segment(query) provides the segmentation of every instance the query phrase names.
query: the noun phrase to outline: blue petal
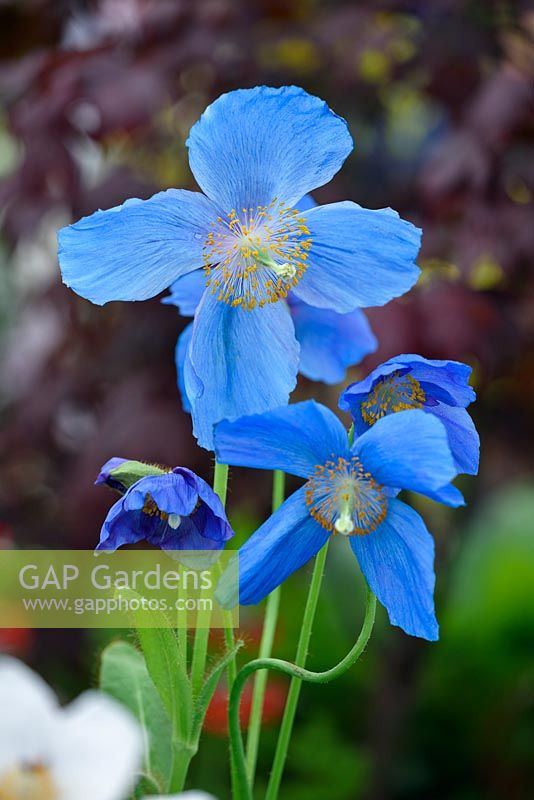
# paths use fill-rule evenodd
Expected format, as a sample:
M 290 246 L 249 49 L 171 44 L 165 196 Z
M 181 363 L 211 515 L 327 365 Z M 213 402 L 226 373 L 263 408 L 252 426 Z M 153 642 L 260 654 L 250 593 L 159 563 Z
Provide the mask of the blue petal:
M 433 641 L 439 638 L 438 624 L 435 616 L 433 595 L 435 582 L 434 567 L 434 542 L 419 514 L 399 500 L 390 500 L 387 519 L 370 535 L 350 537 L 350 544 L 371 589 L 387 610 L 391 624 L 401 627 L 406 633 Z
M 193 316 L 204 292 L 206 288 L 206 277 L 203 269 L 197 269 L 179 278 L 174 282 L 170 288 L 171 294 L 165 297 L 161 301 L 163 304 L 174 305 L 178 308 L 179 312 L 182 316 Z
M 191 413 L 191 405 L 187 393 L 185 379 L 185 364 L 193 332 L 193 323 L 190 323 L 182 332 L 178 338 L 175 350 L 175 359 L 177 374 L 177 382 L 182 401 L 182 406 L 185 412 Z
M 239 600 L 242 605 L 257 604 L 295 571 L 316 555 L 326 542 L 330 533 L 315 522 L 309 514 L 304 498 L 305 488 L 304 486 L 287 499 L 281 507 L 252 535 L 239 551 Z M 226 607 L 236 605 L 236 597 L 218 595 Z
M 415 262 L 420 245 L 421 231 L 390 209 L 368 210 L 348 201 L 318 207 L 305 213 L 312 240 L 307 269 L 293 293 L 311 305 L 346 313 L 358 307 L 380 306 L 408 291 L 417 281 L 420 271 Z
M 469 384 L 472 368 L 468 365 L 462 362 L 447 360 L 437 360 L 427 359 L 417 354 L 404 354 L 390 360 L 400 365 L 410 367 L 411 374 L 420 382 L 427 393 L 431 398 L 442 401 L 450 405 L 467 406 L 476 399 L 476 394 Z
M 268 205 L 275 197 L 291 206 L 309 191 L 326 183 L 335 175 L 352 149 L 353 144 L 345 121 L 333 113 L 323 101 L 294 86 L 276 88 L 262 87 L 233 91 L 220 97 L 208 107 L 200 119 L 192 128 L 187 143 L 191 169 L 202 190 L 226 212 L 246 206 Z
M 281 408 L 258 415 L 243 417 L 233 422 L 223 421 L 215 427 L 215 451 L 219 461 L 233 465 L 272 470 L 277 469 L 303 477 L 310 477 L 316 466 L 324 463 L 334 455 L 348 455 L 348 436 L 340 421 L 328 408 L 310 400 Z
M 474 475 L 478 473 L 480 445 L 479 436 L 473 421 L 466 409 L 451 406 L 440 403 L 431 409 L 432 413 L 442 422 L 446 429 L 451 450 L 458 472 Z
M 316 308 L 295 299 L 289 303 L 295 327 L 296 336 L 301 347 L 299 372 L 309 379 L 334 384 L 344 379 L 347 368 L 359 363 L 367 354 L 376 350 L 377 341 L 363 312 L 358 309 L 348 314 L 339 314 L 330 310 Z
M 364 466 L 381 485 L 409 489 L 421 493 L 436 491 L 450 482 L 457 474 L 449 446 L 445 428 L 435 417 L 420 410 L 408 410 L 389 415 L 378 420 L 371 428 L 356 439 L 353 450 L 361 459 Z
M 466 505 L 465 500 L 461 492 L 452 484 L 448 484 L 437 490 L 424 492 L 425 496 L 435 501 L 454 508 L 461 507 Z
M 59 231 L 58 237 L 59 247 L 58 255 L 64 283 L 84 298 L 101 305 L 112 300 L 143 300 L 154 296 L 171 285 L 178 277 L 202 265 L 202 249 L 211 224 L 217 216 L 216 207 L 201 193 L 170 189 L 155 195 L 147 201 L 135 199 L 127 201 L 121 206 L 105 211 L 98 211 Z
M 202 447 L 213 450 L 213 426 L 223 419 L 235 419 L 242 416 L 259 413 L 287 404 L 290 393 L 295 386 L 298 367 L 299 347 L 294 334 L 294 328 L 287 304 L 282 302 L 267 305 L 250 311 L 230 306 L 218 301 L 212 294 L 206 292 L 196 313 L 192 338 L 184 369 L 186 391 L 192 407 L 193 431 Z
M 294 207 L 298 210 L 302 212 L 306 211 L 312 208 L 314 208 L 318 205 L 310 194 L 307 194 L 300 199 L 295 205 Z

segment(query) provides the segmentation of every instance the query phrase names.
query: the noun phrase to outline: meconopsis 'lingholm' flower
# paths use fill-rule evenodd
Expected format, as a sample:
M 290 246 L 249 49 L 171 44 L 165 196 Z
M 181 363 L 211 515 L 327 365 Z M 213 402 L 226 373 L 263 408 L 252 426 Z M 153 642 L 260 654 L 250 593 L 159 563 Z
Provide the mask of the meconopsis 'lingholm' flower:
M 0 657 L 0 799 L 5 800 L 110 800 L 123 800 L 130 795 L 141 770 L 144 744 L 141 727 L 125 707 L 103 693 L 86 692 L 65 709 L 60 707 L 54 694 L 41 678 L 20 662 L 10 657 Z
M 363 433 L 384 416 L 404 410 L 418 408 L 439 418 L 446 428 L 452 454 L 459 473 L 476 474 L 478 470 L 480 445 L 478 433 L 466 408 L 477 397 L 468 382 L 472 369 L 462 362 L 443 360 L 430 360 L 414 354 L 403 354 L 390 359 L 379 366 L 364 379 L 348 386 L 340 396 L 339 408 L 351 413 L 356 433 Z
M 438 639 L 438 627 L 434 611 L 434 543 L 420 515 L 396 496 L 402 488 L 448 502 L 447 489 L 456 472 L 445 429 L 438 419 L 419 410 L 410 410 L 382 418 L 351 445 L 341 422 L 329 409 L 311 400 L 268 412 L 218 424 L 215 431 L 215 452 L 221 462 L 264 469 L 279 469 L 306 479 L 306 483 L 290 497 L 249 539 L 239 551 L 239 601 L 243 604 L 257 603 L 320 550 L 333 533 L 346 536 L 371 589 L 386 608 L 391 622 L 410 634 L 432 640 Z M 238 602 L 222 581 L 219 598 L 227 606 Z
M 286 299 L 290 293 L 308 305 L 345 314 L 357 308 L 381 305 L 409 290 L 420 273 L 415 263 L 421 232 L 390 209 L 368 210 L 347 201 L 299 211 L 294 206 L 310 191 L 330 181 L 353 148 L 346 122 L 330 110 L 326 103 L 296 87 L 259 87 L 227 93 L 210 105 L 192 129 L 187 141 L 191 170 L 203 193 L 170 189 L 144 201 L 134 198 L 111 210 L 99 211 L 59 232 L 59 259 L 64 282 L 80 295 L 100 305 L 113 300 L 143 300 L 154 296 L 191 271 L 201 270 L 205 286 L 185 354 L 184 379 L 192 414 L 194 432 L 200 445 L 212 448 L 214 423 L 287 404 L 299 367 L 299 345 Z
M 345 377 L 346 369 L 357 364 L 367 355 L 377 349 L 377 342 L 364 312 L 357 308 L 350 312 L 342 314 L 327 308 L 319 308 L 302 301 L 291 291 L 286 299 L 295 329 L 295 337 L 300 347 L 299 360 L 299 372 L 308 379 L 333 384 L 340 383 Z M 171 294 L 163 298 L 162 303 L 176 306 L 183 316 L 193 316 L 205 290 L 205 278 L 202 271 L 197 270 L 178 279 L 170 288 Z M 194 327 L 193 323 L 187 326 L 178 339 L 175 356 L 179 386 L 185 411 L 191 412 L 191 406 L 185 390 L 184 366 Z M 300 212 L 317 207 L 311 196 L 305 196 L 296 206 Z
M 222 549 L 233 534 L 221 502 L 218 496 L 205 481 L 190 470 L 183 467 L 176 467 L 170 471 L 124 459 L 112 458 L 103 466 L 96 483 L 104 483 L 121 492 L 122 496 L 110 509 L 103 525 L 97 550 L 115 550 L 121 546 L 145 541 L 164 550 L 213 550 Z M 145 476 L 136 480 L 140 474 Z

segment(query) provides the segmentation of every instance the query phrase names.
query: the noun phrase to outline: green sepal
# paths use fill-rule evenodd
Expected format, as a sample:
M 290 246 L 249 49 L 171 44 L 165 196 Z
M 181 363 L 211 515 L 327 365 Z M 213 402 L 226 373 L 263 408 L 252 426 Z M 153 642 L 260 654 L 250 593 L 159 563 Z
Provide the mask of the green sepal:
M 162 475 L 168 473 L 170 470 L 155 465 L 133 460 L 131 461 L 126 461 L 109 471 L 109 476 L 113 482 L 113 487 L 120 491 L 124 492 L 141 479 L 146 477 Z

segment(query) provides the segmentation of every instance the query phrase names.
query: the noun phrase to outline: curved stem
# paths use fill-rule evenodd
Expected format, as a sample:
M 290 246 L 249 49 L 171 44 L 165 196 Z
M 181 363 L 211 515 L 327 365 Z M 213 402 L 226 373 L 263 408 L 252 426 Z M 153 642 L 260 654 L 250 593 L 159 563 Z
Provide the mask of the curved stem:
M 333 667 L 325 671 L 319 672 L 314 672 L 292 663 L 275 658 L 258 659 L 248 663 L 240 670 L 235 681 L 230 698 L 229 713 L 229 727 L 232 749 L 235 755 L 239 784 L 239 791 L 238 800 L 251 800 L 252 794 L 247 778 L 245 757 L 239 722 L 239 707 L 241 694 L 245 684 L 250 675 L 259 670 L 273 670 L 291 676 L 294 681 L 302 681 L 319 684 L 326 683 L 339 677 L 355 664 L 363 652 L 369 640 L 374 625 L 376 608 L 376 598 L 368 588 L 365 615 L 361 630 L 355 645 L 343 659 Z
M 254 782 L 261 729 L 265 694 L 268 676 L 267 671 L 260 671 L 255 677 L 252 697 L 251 710 L 248 731 L 246 756 L 249 783 L 253 786 Z M 281 587 L 276 587 L 267 599 L 263 629 L 259 652 L 259 659 L 271 657 L 278 616 L 281 591 Z M 277 469 L 273 474 L 272 510 L 273 514 L 282 504 L 284 499 L 285 481 L 285 474 Z

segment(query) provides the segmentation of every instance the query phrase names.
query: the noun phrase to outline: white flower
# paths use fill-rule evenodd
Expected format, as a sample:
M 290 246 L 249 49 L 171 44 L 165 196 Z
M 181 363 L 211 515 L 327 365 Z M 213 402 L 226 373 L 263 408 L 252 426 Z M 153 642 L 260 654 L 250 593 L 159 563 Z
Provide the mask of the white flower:
M 192 790 L 173 795 L 159 796 L 152 796 L 144 798 L 144 800 L 217 800 L 214 796 L 201 791 Z
M 142 735 L 139 725 L 126 709 L 105 695 L 97 692 L 87 692 L 65 709 L 60 707 L 54 694 L 41 678 L 20 662 L 8 657 L 0 657 L 0 800 L 123 800 L 133 788 L 136 774 L 141 765 L 142 751 Z

